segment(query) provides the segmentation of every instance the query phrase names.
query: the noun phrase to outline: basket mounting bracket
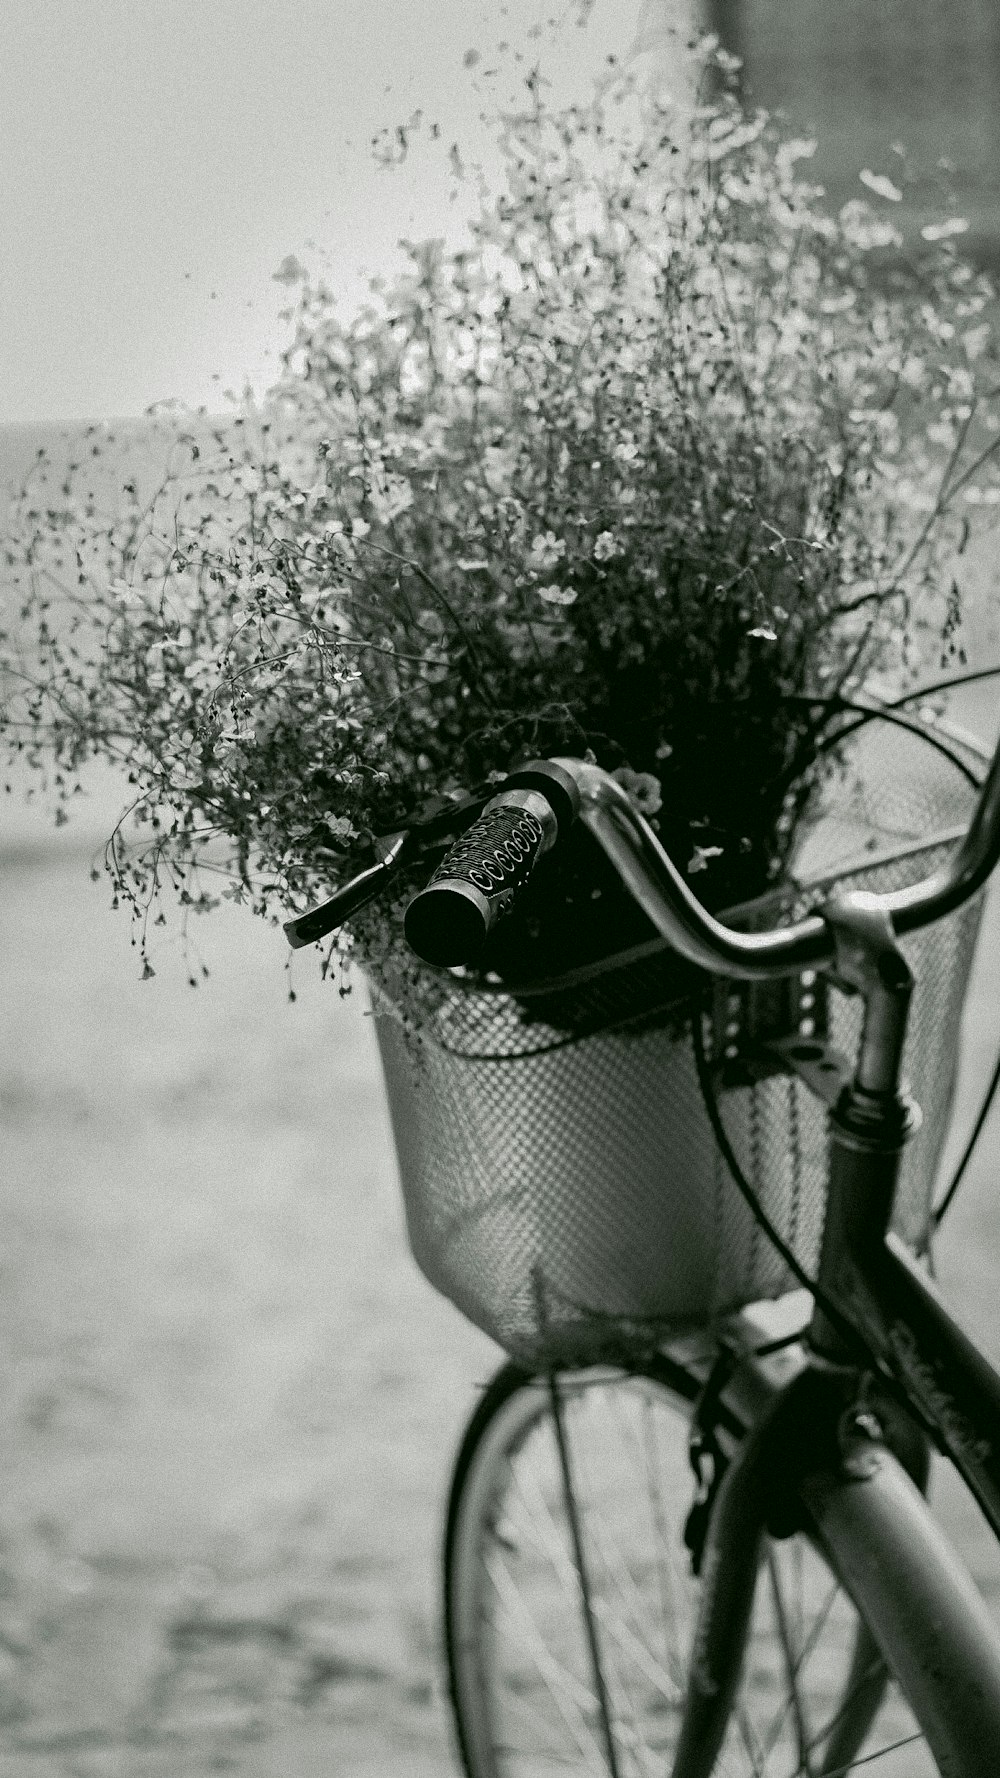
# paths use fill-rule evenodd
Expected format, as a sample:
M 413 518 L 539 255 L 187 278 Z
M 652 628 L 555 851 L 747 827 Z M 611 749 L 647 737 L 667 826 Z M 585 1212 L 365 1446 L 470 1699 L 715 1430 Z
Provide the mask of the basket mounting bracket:
M 795 977 L 773 981 L 742 983 L 715 980 L 711 1008 L 712 1057 L 723 1088 L 744 1086 L 778 1073 L 797 1073 L 815 1094 L 832 1105 L 850 1074 L 846 1058 L 829 1044 L 829 1004 L 827 980 L 819 972 L 808 970 Z
M 851 1077 L 851 1070 L 848 1060 L 842 1053 L 823 1041 L 794 1034 L 783 1039 L 771 1041 L 765 1049 L 782 1063 L 782 1071 L 796 1074 L 814 1094 L 833 1108 Z

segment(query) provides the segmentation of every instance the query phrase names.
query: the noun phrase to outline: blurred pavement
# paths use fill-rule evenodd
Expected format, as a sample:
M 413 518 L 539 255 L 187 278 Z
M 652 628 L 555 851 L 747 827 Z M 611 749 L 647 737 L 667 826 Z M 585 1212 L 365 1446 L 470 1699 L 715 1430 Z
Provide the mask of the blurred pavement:
M 23 841 L 0 865 L 4 949 L 0 1068 L 3 1147 L 0 1273 L 0 1394 L 5 1429 L 0 1468 L 0 1776 L 239 1773 L 248 1778 L 335 1772 L 441 1778 L 452 1770 L 438 1686 L 436 1603 L 440 1505 L 454 1442 L 495 1351 L 419 1278 L 405 1247 L 387 1125 L 361 991 L 342 1002 L 308 956 L 295 962 L 296 1004 L 288 1003 L 283 937 L 227 903 L 194 934 L 212 975 L 195 990 L 169 941 L 159 948 L 156 979 L 142 984 L 126 916 L 109 914 L 107 884 L 88 881 L 88 856 L 73 846 L 32 847 Z

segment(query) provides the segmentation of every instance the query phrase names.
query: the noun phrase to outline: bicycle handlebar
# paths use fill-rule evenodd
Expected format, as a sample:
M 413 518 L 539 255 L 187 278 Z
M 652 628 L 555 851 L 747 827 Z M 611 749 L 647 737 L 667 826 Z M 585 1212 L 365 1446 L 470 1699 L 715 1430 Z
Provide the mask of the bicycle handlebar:
M 515 794 L 548 802 L 550 838 L 534 847 L 526 870 L 511 865 L 495 885 L 488 912 L 478 907 L 474 918 L 448 914 L 461 901 L 471 906 L 469 872 L 478 857 L 462 839 L 445 858 L 428 887 L 413 898 L 406 911 L 405 931 L 412 948 L 429 963 L 475 963 L 487 932 L 510 907 L 530 877 L 537 859 L 555 843 L 576 811 L 656 930 L 683 957 L 714 974 L 745 980 L 783 977 L 831 963 L 835 944 L 830 926 L 820 914 L 812 914 L 784 928 L 743 933 L 718 921 L 697 900 L 654 833 L 619 784 L 598 766 L 569 758 L 548 761 L 534 761 L 506 781 L 477 824 L 488 823 L 476 840 L 479 849 L 493 837 L 489 811 L 505 807 L 508 822 Z M 868 905 L 887 914 L 898 937 L 945 916 L 966 901 L 988 878 L 1000 857 L 1000 746 L 999 742 L 970 825 L 954 854 L 941 869 L 917 885 L 866 897 Z M 431 933 L 430 949 L 421 948 Z

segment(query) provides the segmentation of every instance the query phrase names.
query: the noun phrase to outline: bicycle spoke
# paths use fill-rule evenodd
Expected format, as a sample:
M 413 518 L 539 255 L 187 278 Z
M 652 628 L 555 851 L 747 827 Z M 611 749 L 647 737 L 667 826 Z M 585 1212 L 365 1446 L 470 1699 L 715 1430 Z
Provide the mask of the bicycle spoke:
M 809 1632 L 803 1635 L 805 1586 L 804 1575 L 805 1548 L 795 1545 L 792 1554 L 797 1582 L 795 1593 L 801 1642 L 784 1705 L 772 1721 L 769 1734 L 763 1740 L 763 1754 L 765 1761 L 769 1759 L 782 1733 L 793 1704 L 792 1692 L 811 1655 L 820 1642 L 837 1599 L 844 1597 L 837 1581 L 830 1582 L 822 1607 L 815 1613 Z M 826 1739 L 837 1718 L 847 1706 L 842 1703 L 834 1717 L 830 1719 L 825 1728 L 808 1739 L 805 1751 L 808 1756 Z M 769 1567 L 774 1559 L 773 1546 L 768 1553 Z
M 562 1584 L 567 1602 L 576 1601 L 578 1580 L 566 1539 L 565 1525 L 558 1521 L 546 1497 L 540 1480 L 533 1468 L 526 1477 L 520 1467 L 514 1478 L 514 1487 L 524 1509 L 524 1516 L 516 1522 L 521 1535 L 538 1554 L 550 1562 L 554 1571 Z M 541 1523 L 536 1525 L 536 1515 L 540 1517 Z
M 880 1657 L 876 1657 L 865 1671 L 857 1677 L 845 1693 L 833 1714 L 822 1727 L 814 1734 L 810 1747 L 811 1752 L 819 1748 L 823 1743 L 828 1741 L 833 1731 L 848 1714 L 868 1684 L 875 1679 L 884 1665 Z
M 925 1738 L 920 1731 L 884 1745 L 870 1754 L 855 1757 L 849 1764 L 840 1766 L 823 1775 L 823 1778 L 849 1778 L 849 1774 L 854 1772 L 908 1746 L 924 1743 Z
M 799 1768 L 803 1778 L 814 1778 L 814 1770 L 809 1755 L 808 1733 L 798 1689 L 798 1679 L 801 1657 L 793 1648 L 773 1548 L 768 1547 L 766 1562 L 785 1665 L 789 1696 L 788 1705 L 794 1718 L 799 1754 Z M 799 1603 L 801 1607 L 801 1571 L 800 1567 Z
M 654 1652 L 654 1628 L 658 1616 L 648 1585 L 644 1588 L 637 1574 L 634 1552 L 629 1559 L 618 1541 L 602 1534 L 600 1513 L 591 1509 L 588 1514 L 589 1543 L 595 1559 L 595 1579 L 599 1568 L 622 1607 L 620 1614 L 612 1613 L 609 1599 L 603 1597 L 597 1608 L 603 1624 L 639 1662 L 655 1690 L 661 1694 L 668 1705 L 676 1706 L 686 1677 L 686 1669 L 671 1652 L 668 1623 L 664 1629 L 665 1657 L 662 1661 Z M 649 1511 L 649 1534 L 644 1540 L 644 1548 L 653 1553 L 645 1566 L 657 1575 L 659 1599 L 667 1595 L 671 1609 L 669 1621 L 677 1634 L 678 1612 L 671 1595 L 675 1592 L 670 1580 L 669 1551 L 678 1533 L 669 1531 L 658 1486 L 659 1477 L 653 1474 L 649 1490 L 655 1489 L 661 1511 Z M 587 1486 L 591 1474 L 584 1460 L 578 1457 L 583 1499 L 595 1502 L 597 1490 Z M 619 1425 L 634 1434 L 636 1413 L 624 1414 L 624 1401 Z M 648 1401 L 635 1404 L 648 1411 Z
M 521 1762 L 542 1760 L 548 1764 L 561 1766 L 579 1774 L 581 1757 L 588 1759 L 587 1770 L 593 1770 L 588 1754 L 599 1761 L 602 1778 L 606 1769 L 602 1750 L 595 1739 L 588 1750 L 578 1747 L 568 1750 L 549 1745 L 540 1744 L 557 1729 L 557 1725 L 547 1718 L 522 1694 L 513 1689 L 508 1694 L 509 1714 L 522 1717 L 530 1738 L 525 1745 L 502 1739 L 497 1741 L 495 1751 L 509 1761 Z
M 766 1778 L 766 1768 L 764 1761 L 767 1755 L 762 1755 L 756 1734 L 745 1708 L 738 1705 L 736 1709 L 736 1718 L 742 1744 L 752 1765 L 752 1778 Z
M 665 1662 L 669 1664 L 671 1649 L 677 1642 L 678 1610 L 673 1583 L 674 1575 L 667 1553 L 671 1546 L 672 1528 L 668 1526 L 660 1481 L 661 1465 L 655 1447 L 656 1442 L 653 1407 L 648 1393 L 643 1401 L 643 1433 L 646 1463 L 646 1473 L 654 1522 L 655 1568 L 658 1584 L 658 1591 L 664 1646 Z
M 516 1492 L 521 1503 L 534 1508 L 534 1519 L 524 1527 L 519 1520 L 509 1528 L 517 1545 L 529 1544 L 549 1562 L 567 1600 L 578 1600 L 579 1579 L 568 1547 L 565 1524 L 558 1524 L 537 1472 L 523 1467 L 517 1478 Z M 626 1670 L 641 1669 L 651 1689 L 658 1690 L 667 1706 L 676 1708 L 678 1697 L 676 1687 L 670 1691 L 662 1671 L 638 1632 L 602 1597 L 595 1600 L 595 1615 L 602 1630 L 602 1645 L 609 1636 L 620 1658 L 609 1662 L 609 1680 L 624 1663 Z M 624 1607 L 641 1621 L 642 1592 L 633 1584 L 630 1569 L 605 1539 L 588 1539 L 592 1557 L 600 1554 L 602 1569 L 613 1585 Z M 638 1746 L 639 1738 L 627 1691 L 616 1680 L 613 1714 L 618 1720 L 631 1718 L 631 1738 Z M 498 1572 L 493 1571 L 494 1584 L 505 1593 L 508 1609 L 513 1609 L 512 1598 Z M 498 1541 L 507 1546 L 512 1541 L 506 1525 L 498 1530 Z M 544 1676 L 552 1690 L 559 1675 L 548 1665 Z
M 519 1647 L 532 1656 L 538 1673 L 568 1729 L 577 1736 L 578 1751 L 585 1753 L 591 1748 L 599 1750 L 599 1745 L 590 1729 L 585 1710 L 595 1708 L 596 1701 L 592 1692 L 554 1655 L 522 1597 L 520 1590 L 505 1569 L 486 1564 L 489 1577 L 508 1614 L 517 1623 Z

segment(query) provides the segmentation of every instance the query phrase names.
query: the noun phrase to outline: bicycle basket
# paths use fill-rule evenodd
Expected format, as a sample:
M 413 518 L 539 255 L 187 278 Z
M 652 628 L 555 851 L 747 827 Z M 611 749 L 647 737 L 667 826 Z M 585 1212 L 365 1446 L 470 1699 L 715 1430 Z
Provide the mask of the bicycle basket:
M 577 1038 L 537 1017 L 523 999 L 436 971 L 426 1000 L 396 986 L 387 971 L 371 984 L 412 1251 L 429 1281 L 513 1355 L 531 1364 L 588 1362 L 636 1355 L 672 1332 L 794 1287 L 795 1281 L 739 1193 L 716 1147 L 698 1081 L 689 1024 L 690 977 L 682 993 L 676 957 L 657 942 L 618 960 L 598 977 L 562 988 L 561 1005 L 572 999 Z M 839 885 L 881 890 L 922 879 L 940 862 L 968 820 L 976 791 L 955 760 L 973 755 L 966 743 L 951 758 L 911 732 L 878 720 L 854 734 L 799 847 L 792 879 L 777 901 L 784 918 L 793 918 Z M 927 1243 L 935 1171 L 948 1120 L 962 1003 L 982 904 L 980 899 L 903 944 L 916 979 L 904 1065 L 925 1121 L 904 1157 L 894 1225 L 917 1252 Z M 824 1214 L 827 1170 L 826 1111 L 795 1076 L 766 1071 L 763 1077 L 721 1087 L 720 1108 L 736 1154 L 774 1224 L 810 1276 L 815 1273 Z M 861 1004 L 831 987 L 822 998 L 829 1043 L 851 1057 L 860 1031 Z M 819 989 L 808 975 L 798 984 L 798 1029 L 812 1030 Z M 776 899 L 768 896 L 752 910 L 762 924 L 775 924 Z M 646 1011 L 633 1030 L 627 1022 L 639 1003 Z

